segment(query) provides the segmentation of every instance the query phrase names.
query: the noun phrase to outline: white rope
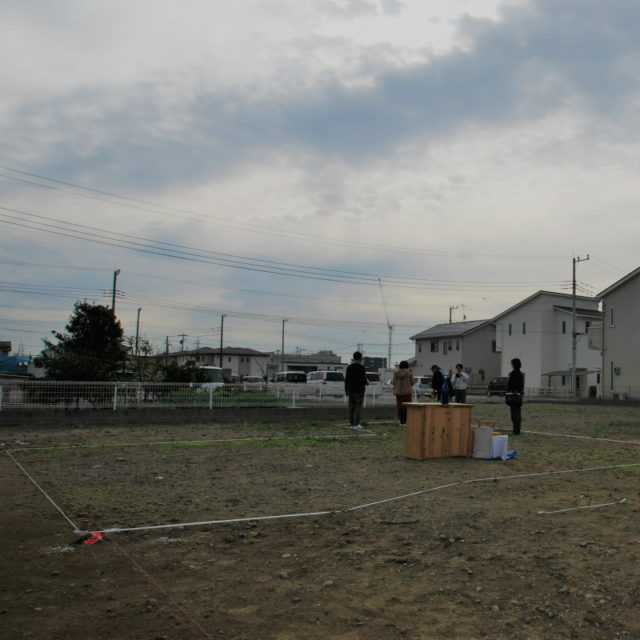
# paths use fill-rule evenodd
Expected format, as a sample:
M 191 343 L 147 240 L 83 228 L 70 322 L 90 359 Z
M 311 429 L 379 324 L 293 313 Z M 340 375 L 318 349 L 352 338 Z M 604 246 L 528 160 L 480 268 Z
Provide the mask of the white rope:
M 559 474 L 587 472 L 602 470 L 607 470 L 632 466 L 640 466 L 640 463 L 622 463 L 624 464 L 597 467 L 560 470 L 522 474 L 502 476 L 497 476 L 474 479 L 464 481 L 464 483 L 484 482 L 520 478 L 534 477 Z
M 467 480 L 429 488 L 348 508 L 345 512 L 354 511 L 374 506 L 452 487 L 472 483 L 546 476 L 570 473 L 589 472 L 635 466 L 640 466 L 640 463 L 627 463 L 623 464 L 577 469 L 572 469 L 488 477 Z M 314 517 L 332 514 L 341 513 L 341 510 L 326 510 L 322 511 L 247 517 L 201 521 L 131 527 L 118 527 L 96 530 L 101 533 L 114 533 L 160 529 L 179 528 L 217 524 L 226 524 L 242 522 L 272 520 L 290 518 Z M 9 451 L 5 451 L 14 462 L 71 525 L 76 533 L 88 533 L 79 530 L 73 522 L 37 483 Z M 277 440 L 283 438 L 255 438 L 239 439 L 235 439 L 195 441 L 173 441 L 141 444 L 179 444 L 217 442 L 227 442 L 259 440 Z M 108 445 L 111 446 L 137 446 L 134 444 L 128 445 Z M 344 436 L 314 436 L 318 437 L 346 437 Z M 564 510 L 553 512 L 547 512 L 541 511 L 537 513 L 556 513 Z M 608 439 L 585 438 L 591 440 L 606 440 Z M 561 434 L 543 434 L 547 435 L 563 435 Z M 300 439 L 309 438 L 302 435 Z M 564 436 L 582 438 L 581 436 Z M 34 449 L 42 449 L 47 447 L 39 447 Z M 87 445 L 98 447 L 102 445 Z M 605 506 L 619 503 L 609 503 Z M 634 441 L 628 444 L 636 444 Z M 573 510 L 578 508 L 565 509 Z
M 544 432 L 535 431 L 527 430 L 526 433 L 530 433 L 538 435 L 542 435 L 554 437 L 561 437 L 578 439 L 582 439 L 592 441 L 613 442 L 611 443 L 640 445 L 640 441 L 620 440 L 607 438 L 584 436 L 569 434 L 564 434 Z
M 115 533 L 137 531 L 160 529 L 190 527 L 217 524 L 225 524 L 243 522 L 270 520 L 289 518 L 311 517 L 339 513 L 339 511 L 327 510 L 325 511 L 285 514 L 264 516 L 255 516 L 227 519 L 188 522 L 158 525 L 131 527 L 118 527 L 95 530 L 100 533 Z
M 76 525 L 37 482 L 15 458 L 10 451 L 6 451 L 7 454 L 11 459 L 26 476 L 54 507 L 63 517 L 74 529 L 75 531 L 79 531 Z
M 461 483 L 459 482 L 449 484 L 425 489 L 406 494 L 385 499 L 361 505 L 356 506 L 346 509 L 347 512 L 379 505 L 385 503 L 399 500 L 430 492 L 432 492 L 459 485 Z
M 550 511 L 540 510 L 536 513 L 541 514 L 553 514 L 566 512 L 584 509 L 590 509 L 618 505 L 626 502 L 627 498 L 623 498 L 616 502 L 598 504 L 594 505 L 587 505 L 576 507 L 562 509 Z
M 31 451 L 69 449 L 114 448 L 143 446 L 192 445 L 252 442 L 256 441 L 261 442 L 265 441 L 294 440 L 353 438 L 358 437 L 371 437 L 379 435 L 363 429 L 363 432 L 344 434 L 344 433 L 329 435 L 278 436 L 237 438 L 212 439 L 198 440 L 182 440 L 122 443 L 90 444 L 79 444 L 57 445 L 33 447 L 22 447 L 13 451 Z

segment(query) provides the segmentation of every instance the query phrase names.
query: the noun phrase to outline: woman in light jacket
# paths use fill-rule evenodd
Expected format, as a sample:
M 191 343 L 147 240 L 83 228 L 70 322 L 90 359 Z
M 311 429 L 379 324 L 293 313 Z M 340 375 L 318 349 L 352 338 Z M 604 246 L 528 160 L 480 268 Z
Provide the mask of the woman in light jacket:
M 414 379 L 413 374 L 409 366 L 407 361 L 400 361 L 399 368 L 394 374 L 393 379 L 393 392 L 396 397 L 396 404 L 398 411 L 398 415 L 401 426 L 406 426 L 407 416 L 407 410 L 405 403 L 413 401 L 413 389 Z

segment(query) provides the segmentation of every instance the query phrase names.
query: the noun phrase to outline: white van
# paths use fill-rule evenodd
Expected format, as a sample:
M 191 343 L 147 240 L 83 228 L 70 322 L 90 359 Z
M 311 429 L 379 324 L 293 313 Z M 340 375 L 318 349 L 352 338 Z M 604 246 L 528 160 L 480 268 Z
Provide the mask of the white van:
M 284 371 L 276 373 L 272 380 L 273 383 L 278 384 L 292 384 L 307 383 L 307 380 L 305 372 L 299 371 Z
M 209 365 L 199 367 L 200 370 L 206 375 L 207 381 L 200 384 L 200 387 L 206 389 L 211 389 L 216 390 L 224 387 L 225 382 L 222 368 Z
M 345 395 L 345 380 L 344 373 L 340 371 L 312 371 L 307 374 L 307 386 L 318 388 L 318 393 L 322 395 Z

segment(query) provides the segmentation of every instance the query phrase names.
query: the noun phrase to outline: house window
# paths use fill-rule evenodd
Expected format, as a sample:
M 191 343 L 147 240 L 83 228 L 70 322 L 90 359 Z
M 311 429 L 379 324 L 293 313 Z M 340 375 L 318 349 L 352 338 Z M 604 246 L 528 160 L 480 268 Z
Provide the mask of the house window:
M 609 323 L 610 327 L 615 327 L 615 320 L 614 307 L 610 307 L 609 312 Z
M 562 334 L 566 334 L 566 321 L 563 320 L 562 323 Z
M 421 354 L 422 348 L 422 344 L 420 341 L 418 344 L 418 350 Z
M 511 336 L 512 334 L 512 325 L 510 322 L 508 325 L 508 335 Z
M 230 357 L 228 357 L 228 362 L 231 362 L 232 358 Z
M 566 376 L 562 375 L 564 376 L 561 376 L 561 385 L 564 386 L 565 386 L 566 382 Z
M 523 322 L 522 325 L 522 335 L 526 335 L 526 322 Z
M 437 353 L 439 349 L 439 345 L 438 341 L 431 341 L 431 352 L 433 353 Z
M 497 351 L 497 345 L 496 340 L 492 340 L 492 347 L 491 349 L 492 353 L 496 353 Z
M 448 351 L 448 344 L 447 342 L 443 342 L 443 355 L 447 355 Z
M 460 341 L 458 340 L 456 340 L 456 351 L 459 351 L 460 349 Z

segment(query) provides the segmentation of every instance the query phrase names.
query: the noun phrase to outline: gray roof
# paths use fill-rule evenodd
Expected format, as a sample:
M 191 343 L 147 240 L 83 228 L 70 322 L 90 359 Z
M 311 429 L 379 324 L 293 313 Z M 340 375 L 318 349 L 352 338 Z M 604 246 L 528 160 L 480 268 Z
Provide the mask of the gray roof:
M 583 308 L 576 307 L 576 315 L 583 318 L 590 318 L 600 320 L 602 316 L 601 312 L 597 309 L 593 309 Z M 572 314 L 573 310 L 572 306 L 568 306 L 554 305 L 554 309 Z
M 494 322 L 514 311 L 516 309 L 524 306 L 534 299 L 542 295 L 553 296 L 559 299 L 563 299 L 568 301 L 572 301 L 572 294 L 562 293 L 543 290 L 540 290 L 533 294 L 492 318 Z M 588 301 L 598 302 L 598 299 L 590 296 L 576 296 L 576 300 L 581 302 Z
M 249 348 L 227 347 L 223 347 L 222 354 L 229 356 L 235 355 L 252 356 L 260 356 L 267 357 L 272 354 L 269 352 L 262 352 Z M 220 355 L 220 348 L 202 347 L 198 349 L 179 351 L 173 351 L 169 352 L 168 356 L 211 355 Z M 160 353 L 159 356 L 163 356 L 166 354 Z
M 639 267 L 620 279 L 598 294 L 598 298 L 603 298 L 605 297 L 621 286 L 625 284 L 630 280 L 639 275 L 640 275 L 640 267 Z
M 490 322 L 490 320 L 479 320 L 475 321 L 467 321 L 451 323 L 445 323 L 436 325 L 426 330 L 412 336 L 408 339 L 414 340 L 430 338 L 436 338 L 466 335 Z

